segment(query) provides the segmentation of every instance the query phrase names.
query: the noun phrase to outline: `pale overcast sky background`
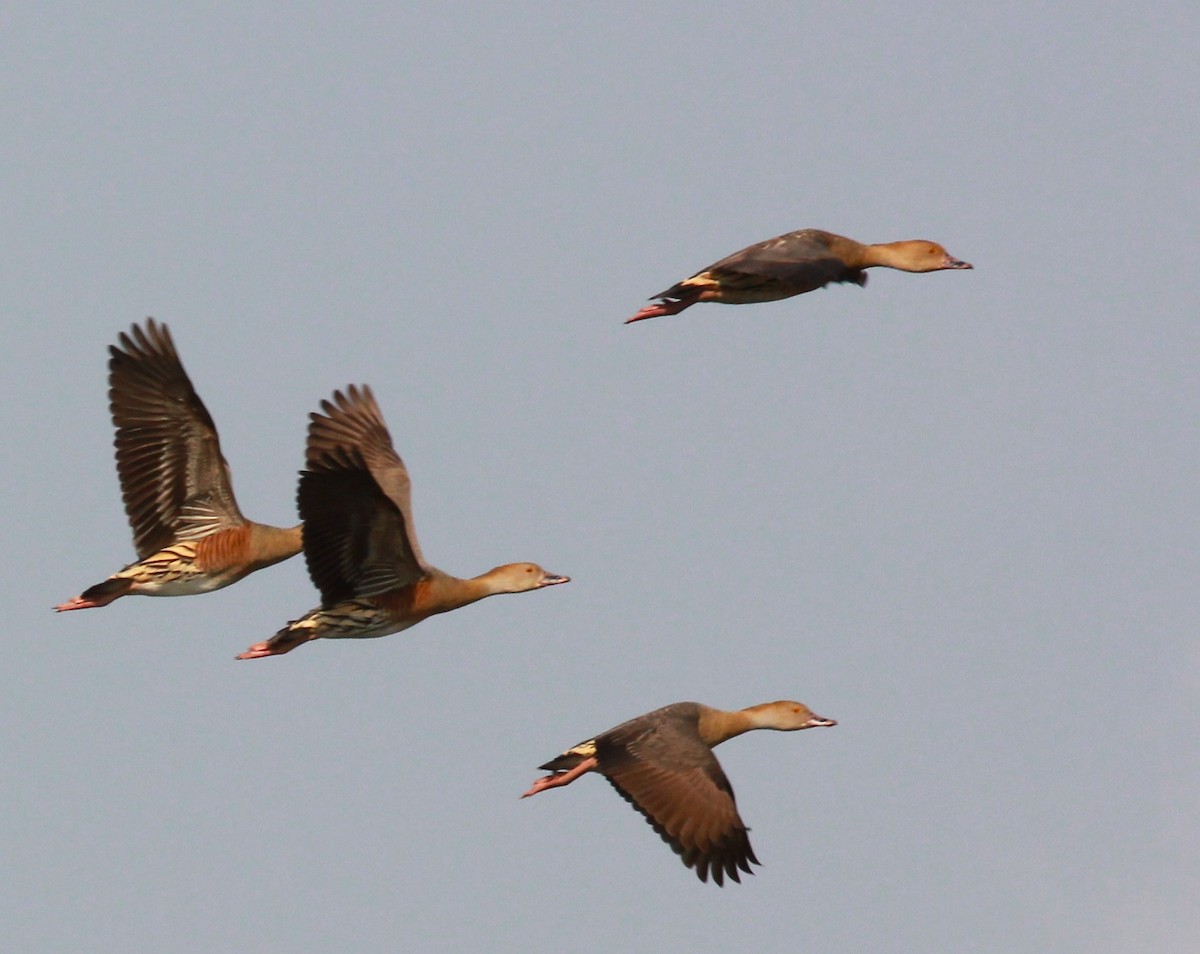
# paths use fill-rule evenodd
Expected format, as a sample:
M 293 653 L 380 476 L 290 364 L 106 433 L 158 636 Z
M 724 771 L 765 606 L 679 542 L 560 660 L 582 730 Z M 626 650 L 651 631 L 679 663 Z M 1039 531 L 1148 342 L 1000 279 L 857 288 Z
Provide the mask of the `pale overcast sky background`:
M 0 737 L 5 888 L 0 894 L 0 949 L 20 952 L 797 951 L 947 954 L 1191 954 L 1200 936 L 1200 646 L 1197 565 L 1200 6 L 1158 3 L 443 4 L 9 4 L 1 14 L 3 367 L 8 645 Z M 416 521 L 428 559 L 459 576 L 526 559 L 575 578 L 569 586 L 481 603 L 380 641 L 314 643 L 282 658 L 236 663 L 232 657 L 317 602 L 299 558 L 202 598 L 122 600 L 105 609 L 58 615 L 49 610 L 133 557 L 112 460 L 105 348 L 148 314 L 166 322 L 219 428 L 243 512 L 263 522 L 291 523 L 308 411 L 348 382 L 371 383 L 413 477 Z M 796 697 L 840 724 L 824 732 L 750 734 L 719 750 L 763 866 L 740 886 L 702 885 L 600 777 L 520 802 L 541 761 L 626 718 L 679 699 L 733 707 Z M 917 276 L 877 269 L 866 290 L 844 286 L 765 306 L 696 306 L 680 316 L 623 326 L 649 295 L 741 246 L 799 227 L 821 227 L 865 241 L 932 238 L 977 269 Z

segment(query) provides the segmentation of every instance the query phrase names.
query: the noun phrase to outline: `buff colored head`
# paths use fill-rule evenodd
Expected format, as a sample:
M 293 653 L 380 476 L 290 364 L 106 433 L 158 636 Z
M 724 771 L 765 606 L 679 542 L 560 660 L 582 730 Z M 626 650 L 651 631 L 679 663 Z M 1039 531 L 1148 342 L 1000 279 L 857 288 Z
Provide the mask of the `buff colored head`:
M 519 593 L 564 583 L 571 582 L 569 577 L 550 573 L 534 563 L 515 563 L 497 567 L 485 574 L 489 581 L 493 592 L 498 593 Z

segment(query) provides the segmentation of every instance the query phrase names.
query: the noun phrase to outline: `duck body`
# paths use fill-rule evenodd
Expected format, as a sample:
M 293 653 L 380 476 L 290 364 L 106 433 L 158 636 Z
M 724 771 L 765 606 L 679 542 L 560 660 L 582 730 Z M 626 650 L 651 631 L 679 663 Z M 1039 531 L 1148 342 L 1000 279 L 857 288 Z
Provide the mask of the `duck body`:
M 816 716 L 803 703 L 780 701 L 729 712 L 694 702 L 678 702 L 636 717 L 573 747 L 539 767 L 554 774 L 537 780 L 524 797 L 569 784 L 588 771 L 603 774 L 623 798 L 637 810 L 703 882 L 711 874 L 716 884 L 722 885 L 725 876 L 740 882 L 739 872 L 753 873 L 749 864 L 759 864 L 749 843 L 748 832 L 737 811 L 733 789 L 711 749 L 746 730 L 765 728 L 787 731 L 836 725 L 836 721 Z
M 302 547 L 301 527 L 279 528 L 247 520 L 239 510 L 232 489 L 229 468 L 220 450 L 216 427 L 181 364 L 168 328 L 149 319 L 144 328 L 136 325 L 119 336 L 120 347 L 110 347 L 110 409 L 114 423 L 117 470 L 138 559 L 55 609 L 64 611 L 104 606 L 125 595 L 176 596 L 200 594 L 228 586 L 253 572 L 296 555 Z
M 168 597 L 202 594 L 226 587 L 261 569 L 287 559 L 299 552 L 301 535 L 298 527 L 293 530 L 248 523 L 194 540 L 182 540 L 125 567 L 85 591 L 72 601 L 86 605 L 64 604 L 55 608 L 60 611 L 103 606 L 122 596 L 133 595 Z
M 305 468 L 299 481 L 298 504 L 303 523 L 304 552 L 310 575 L 322 596 L 321 605 L 279 630 L 271 639 L 252 646 L 236 658 L 250 659 L 283 654 L 313 639 L 375 638 L 403 631 L 430 617 L 462 607 L 494 594 L 523 592 L 570 581 L 568 577 L 552 574 L 533 563 L 505 564 L 471 580 L 454 577 L 425 562 L 412 522 L 410 481 L 407 470 L 394 448 L 371 389 L 351 387 L 321 404 L 323 413 L 311 415 Z
M 430 576 L 415 583 L 404 585 L 375 597 L 354 598 L 315 608 L 296 620 L 290 622 L 266 642 L 257 644 L 235 658 L 244 659 L 283 654 L 306 642 L 316 639 L 376 638 L 401 632 L 432 616 L 448 612 L 500 592 L 522 592 L 518 590 L 487 591 L 476 582 L 482 578 L 460 579 L 430 568 Z M 568 582 L 569 578 L 547 573 L 533 564 L 528 564 L 536 588 Z
M 625 323 L 678 313 L 694 304 L 707 301 L 729 304 L 744 304 L 780 300 L 838 283 L 867 285 L 866 268 L 881 266 L 914 272 L 973 268 L 970 264 L 952 257 L 939 244 L 917 239 L 870 246 L 820 229 L 801 229 L 752 245 L 715 263 L 651 298 L 660 300 L 640 310 Z

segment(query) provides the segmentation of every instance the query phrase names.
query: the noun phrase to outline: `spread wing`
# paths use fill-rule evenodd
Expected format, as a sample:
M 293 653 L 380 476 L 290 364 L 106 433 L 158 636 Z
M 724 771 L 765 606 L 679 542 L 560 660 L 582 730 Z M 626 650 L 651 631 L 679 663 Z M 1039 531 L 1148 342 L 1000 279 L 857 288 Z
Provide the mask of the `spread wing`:
M 228 465 L 221 453 L 215 425 L 182 366 L 168 328 L 148 318 L 144 328 L 137 325 L 119 336 L 119 346 L 109 346 L 110 409 L 116 432 L 115 440 L 116 462 L 125 508 L 132 528 L 138 557 L 143 559 L 178 539 L 193 539 L 246 523 L 234 499 Z
M 724 875 L 740 882 L 739 871 L 751 873 L 750 863 L 758 864 L 748 838 L 748 831 L 737 812 L 733 790 L 711 749 L 700 740 L 694 721 L 667 718 L 639 725 L 628 723 L 597 738 L 599 769 L 617 790 L 648 822 L 689 868 L 694 868 L 700 880 L 706 881 L 710 871 L 716 884 L 723 885 Z
M 345 393 L 338 391 L 321 405 L 323 413 L 311 413 L 305 469 L 301 475 L 298 492 L 299 513 L 304 523 L 304 549 L 309 573 L 325 604 L 384 593 L 425 577 L 429 570 L 422 557 L 413 527 L 408 473 L 394 447 L 370 388 L 350 386 Z

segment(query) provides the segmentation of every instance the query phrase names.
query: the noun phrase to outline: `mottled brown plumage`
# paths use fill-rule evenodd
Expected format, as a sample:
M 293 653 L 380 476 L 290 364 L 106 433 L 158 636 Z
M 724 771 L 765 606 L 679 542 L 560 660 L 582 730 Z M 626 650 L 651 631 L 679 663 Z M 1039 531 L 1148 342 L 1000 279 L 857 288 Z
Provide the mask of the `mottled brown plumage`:
M 221 453 L 215 425 L 182 366 L 168 328 L 149 318 L 144 328 L 137 325 L 119 336 L 119 347 L 110 346 L 110 410 L 116 431 L 115 444 L 117 471 L 138 560 L 55 609 L 61 611 L 103 606 L 124 595 L 176 596 L 207 592 L 229 585 L 252 572 L 295 555 L 301 548 L 300 527 L 278 528 L 248 521 L 241 513 L 234 498 L 228 465 Z
M 866 286 L 866 268 L 881 266 L 912 272 L 923 272 L 953 269 L 969 269 L 973 266 L 950 256 L 941 245 L 919 239 L 873 245 L 866 245 L 835 234 L 815 229 L 802 229 L 749 246 L 705 268 L 689 278 L 652 297 L 660 300 L 627 319 L 626 323 L 677 313 L 698 302 L 709 301 L 730 304 L 742 304 L 779 300 L 812 291 L 832 283 L 849 283 Z
M 725 876 L 740 882 L 739 871 L 753 874 L 750 864 L 759 864 L 748 839 L 748 831 L 737 812 L 733 789 L 711 749 L 725 740 L 754 729 L 796 730 L 837 724 L 834 720 L 817 717 L 802 702 L 778 701 L 729 712 L 690 702 L 675 703 L 632 719 L 570 749 L 539 767 L 555 774 L 537 780 L 524 797 L 568 784 L 591 770 L 606 776 L 623 798 L 639 811 L 689 868 L 693 868 L 702 882 L 710 875 L 721 886 Z
M 322 402 L 322 414 L 311 413 L 305 464 L 299 483 L 298 506 L 304 525 L 304 550 L 309 574 L 321 594 L 321 605 L 277 632 L 271 639 L 252 646 L 236 658 L 249 659 L 283 654 L 312 639 L 379 637 L 404 630 L 425 619 L 495 594 L 523 592 L 569 581 L 568 577 L 551 574 L 532 563 L 507 564 L 472 579 L 459 579 L 430 566 L 422 556 L 412 520 L 410 480 L 405 465 L 396 452 L 370 387 L 351 387 Z

